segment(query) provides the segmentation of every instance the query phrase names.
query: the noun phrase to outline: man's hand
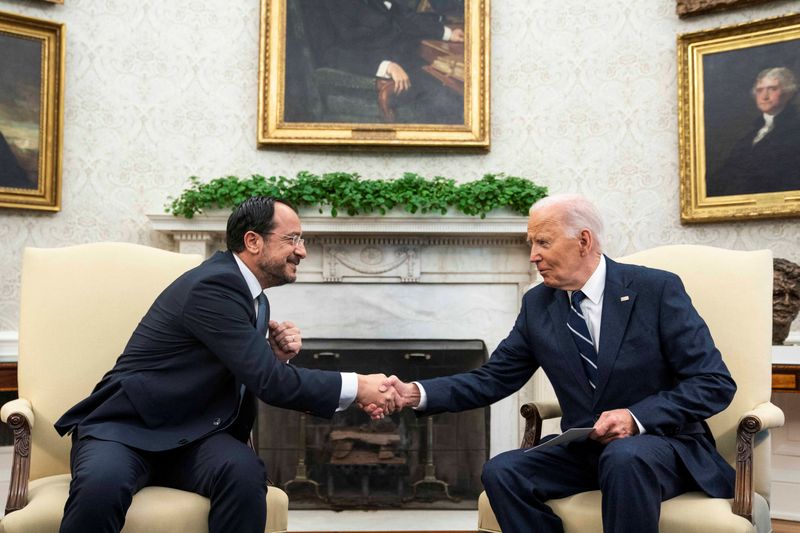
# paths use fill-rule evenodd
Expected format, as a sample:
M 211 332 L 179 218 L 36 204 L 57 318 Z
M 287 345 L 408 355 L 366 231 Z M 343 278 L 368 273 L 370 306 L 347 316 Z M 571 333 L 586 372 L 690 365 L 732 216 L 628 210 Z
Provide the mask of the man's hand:
M 408 90 L 411 86 L 411 82 L 409 77 L 405 70 L 398 64 L 393 62 L 389 62 L 386 73 L 390 76 L 394 83 L 394 93 L 399 94 Z
M 413 383 L 404 383 L 394 375 L 385 379 L 379 388 L 379 392 L 384 393 L 392 393 L 394 400 L 394 408 L 398 411 L 406 407 L 418 407 L 420 400 L 420 392 L 418 386 Z M 379 409 L 377 405 L 373 404 L 365 404 L 359 403 L 359 406 L 368 414 L 374 418 L 378 418 L 375 414 Z
M 299 328 L 295 326 L 292 322 L 286 321 L 281 323 L 271 320 L 268 325 L 269 333 L 268 339 L 273 352 L 278 359 L 285 363 L 300 353 L 302 342 Z
M 382 386 L 387 379 L 386 374 L 380 374 L 364 375 L 358 374 L 358 388 L 356 396 L 356 401 L 358 405 L 374 419 L 380 419 L 386 414 L 392 414 L 395 409 L 395 393 L 394 389 L 388 389 Z
M 626 409 L 617 409 L 603 412 L 595 424 L 589 438 L 597 441 L 604 445 L 614 440 L 629 437 L 637 434 L 639 430 L 630 412 Z
M 395 392 L 395 406 L 398 411 L 406 407 L 418 407 L 420 400 L 420 392 L 418 386 L 413 383 L 404 383 L 396 376 L 392 375 L 384 381 L 380 389 L 382 391 L 391 391 L 393 388 Z
M 450 37 L 450 41 L 453 42 L 464 42 L 465 35 L 463 29 L 459 28 L 454 28 L 456 29 L 453 29 Z

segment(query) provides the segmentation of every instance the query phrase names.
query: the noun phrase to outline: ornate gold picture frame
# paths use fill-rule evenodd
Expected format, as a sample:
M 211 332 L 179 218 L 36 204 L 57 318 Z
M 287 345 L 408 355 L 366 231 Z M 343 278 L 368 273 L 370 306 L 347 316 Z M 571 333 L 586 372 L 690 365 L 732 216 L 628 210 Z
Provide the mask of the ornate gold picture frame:
M 678 36 L 678 75 L 681 221 L 689 223 L 794 216 L 800 215 L 800 95 L 797 90 L 800 77 L 800 13 Z
M 65 29 L 63 24 L 0 12 L 0 207 L 53 211 L 60 211 Z
M 262 146 L 380 148 L 424 147 L 438 149 L 490 149 L 489 70 L 489 0 L 325 0 L 261 0 L 261 16 L 257 142 Z

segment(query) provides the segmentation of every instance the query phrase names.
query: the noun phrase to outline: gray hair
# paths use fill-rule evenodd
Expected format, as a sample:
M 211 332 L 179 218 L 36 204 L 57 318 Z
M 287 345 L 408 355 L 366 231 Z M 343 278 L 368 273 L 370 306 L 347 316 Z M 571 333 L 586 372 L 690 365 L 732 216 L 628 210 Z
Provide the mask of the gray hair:
M 753 96 L 755 96 L 756 87 L 761 80 L 765 78 L 773 79 L 778 81 L 784 91 L 790 94 L 790 97 L 796 93 L 798 89 L 796 78 L 794 74 L 790 69 L 783 67 L 774 67 L 762 70 L 758 75 L 752 89 Z
M 597 251 L 602 253 L 602 244 L 604 236 L 604 225 L 599 210 L 586 198 L 577 194 L 554 194 L 539 200 L 530 207 L 530 215 L 543 209 L 556 206 L 560 208 L 563 223 L 566 231 L 577 236 L 584 229 L 588 229 L 593 235 Z

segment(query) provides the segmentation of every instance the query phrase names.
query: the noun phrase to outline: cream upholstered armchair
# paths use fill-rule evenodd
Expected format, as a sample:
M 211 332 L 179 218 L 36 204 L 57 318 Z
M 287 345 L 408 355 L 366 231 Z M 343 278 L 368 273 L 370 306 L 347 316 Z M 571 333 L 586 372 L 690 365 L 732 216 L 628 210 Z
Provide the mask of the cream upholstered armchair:
M 201 256 L 178 254 L 138 245 L 117 243 L 98 243 L 54 249 L 26 249 L 23 258 L 20 318 L 18 374 L 19 398 L 3 405 L 0 416 L 14 431 L 14 455 L 6 514 L 0 523 L 0 533 L 54 533 L 58 531 L 70 483 L 69 464 L 70 438 L 60 438 L 53 427 L 54 421 L 68 408 L 89 394 L 104 373 L 111 368 L 138 322 L 161 291 L 182 273 L 200 263 Z M 146 487 L 135 496 L 127 515 L 124 533 L 194 533 L 207 531 L 208 499 L 196 494 L 162 487 Z M 289 500 L 285 493 L 271 486 L 267 494 L 268 515 L 267 532 L 286 532 Z
M 734 500 L 710 498 L 699 492 L 684 494 L 663 503 L 659 529 L 663 533 L 720 532 L 771 532 L 768 501 L 770 486 L 770 442 L 768 430 L 783 425 L 783 412 L 770 402 L 771 387 L 772 259 L 770 251 L 742 252 L 702 246 L 676 245 L 656 248 L 621 258 L 620 262 L 644 265 L 674 272 L 681 277 L 696 308 L 708 324 L 713 337 L 739 388 L 729 408 L 709 420 L 719 451 L 736 470 L 736 487 Z M 561 518 L 567 533 L 602 532 L 600 491 L 591 491 L 547 502 Z M 522 447 L 532 446 L 541 437 L 541 420 L 561 416 L 558 403 L 530 403 L 520 409 L 526 423 Z M 501 532 L 484 492 L 479 501 L 479 532 Z

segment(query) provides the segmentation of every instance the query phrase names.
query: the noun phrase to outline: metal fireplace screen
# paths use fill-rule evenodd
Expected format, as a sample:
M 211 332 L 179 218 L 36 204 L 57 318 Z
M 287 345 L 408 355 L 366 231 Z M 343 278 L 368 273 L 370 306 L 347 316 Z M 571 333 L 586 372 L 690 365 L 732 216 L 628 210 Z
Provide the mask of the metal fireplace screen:
M 401 508 L 474 509 L 481 490 L 480 473 L 489 451 L 489 408 L 457 413 L 445 413 L 429 417 L 418 417 L 409 409 L 374 422 L 355 406 L 336 414 L 331 421 L 262 404 L 259 411 L 257 447 L 273 483 L 286 489 L 293 509 Z M 485 362 L 488 353 L 481 340 L 408 340 L 306 339 L 301 353 L 291 363 L 298 366 L 330 370 L 394 374 L 406 381 L 443 376 L 476 368 Z

